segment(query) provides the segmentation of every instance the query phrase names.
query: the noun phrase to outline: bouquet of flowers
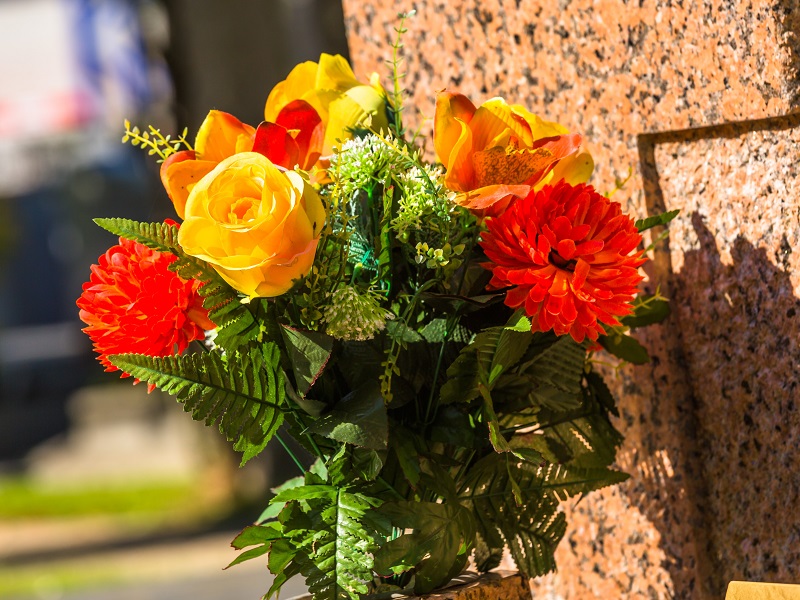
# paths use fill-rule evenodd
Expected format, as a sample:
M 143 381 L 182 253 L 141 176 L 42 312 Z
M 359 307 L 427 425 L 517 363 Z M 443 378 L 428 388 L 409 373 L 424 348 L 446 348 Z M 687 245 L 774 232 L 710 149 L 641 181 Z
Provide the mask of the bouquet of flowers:
M 265 597 L 272 597 L 289 577 L 302 573 L 315 599 L 355 598 L 392 589 L 426 593 L 446 583 L 471 562 L 479 572 L 496 567 L 506 548 L 524 575 L 533 577 L 555 569 L 554 551 L 567 526 L 559 502 L 626 479 L 611 467 L 622 438 L 610 419 L 616 404 L 591 357 L 600 348 L 636 363 L 648 358 L 626 331 L 664 318 L 667 304 L 659 295 L 636 295 L 644 259 L 641 230 L 668 222 L 670 214 L 634 222 L 619 205 L 586 183 L 594 164 L 579 135 L 496 97 L 477 107 L 464 95 L 446 91 L 437 95 L 433 142 L 437 163 L 426 162 L 418 137 L 404 130 L 398 59 L 393 62 L 394 91 L 357 80 L 345 58 L 323 54 L 319 61 L 300 64 L 268 94 L 264 122 L 254 128 L 223 112 L 210 111 L 191 145 L 186 133 L 175 139 L 126 125 L 125 139 L 161 157 L 161 178 L 181 222 L 143 223 L 114 217 L 95 221 L 121 239 L 94 264 L 77 306 L 103 366 L 175 396 L 194 419 L 217 425 L 246 463 L 274 439 L 290 452 L 284 437 L 290 435 L 317 459 L 311 466 L 296 458 L 298 474 L 279 486 L 260 518 L 232 542 L 242 552 L 233 564 L 261 556 L 276 577 Z

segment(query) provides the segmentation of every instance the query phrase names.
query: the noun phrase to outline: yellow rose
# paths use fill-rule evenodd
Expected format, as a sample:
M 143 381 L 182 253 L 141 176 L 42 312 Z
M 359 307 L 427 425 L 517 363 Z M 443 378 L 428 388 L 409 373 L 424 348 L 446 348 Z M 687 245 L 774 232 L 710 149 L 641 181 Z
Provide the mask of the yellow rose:
M 252 298 L 275 296 L 288 292 L 294 281 L 310 272 L 326 214 L 320 198 L 311 186 L 297 173 L 280 169 L 262 154 L 244 151 L 224 159 L 195 185 L 187 199 L 184 221 L 179 230 L 178 241 L 186 253 L 206 261 L 234 288 Z
M 277 84 L 270 93 L 265 106 L 265 121 L 274 122 L 283 107 L 297 99 L 307 101 L 317 112 L 325 125 L 325 134 L 322 152 L 323 157 L 330 156 L 337 139 L 343 141 L 352 138 L 351 128 L 364 127 L 369 120 L 369 129 L 376 131 L 388 129 L 385 100 L 385 92 L 374 75 L 370 85 L 363 84 L 357 80 L 347 60 L 339 55 L 335 56 L 323 53 L 318 63 L 307 61 L 296 66 L 284 81 Z

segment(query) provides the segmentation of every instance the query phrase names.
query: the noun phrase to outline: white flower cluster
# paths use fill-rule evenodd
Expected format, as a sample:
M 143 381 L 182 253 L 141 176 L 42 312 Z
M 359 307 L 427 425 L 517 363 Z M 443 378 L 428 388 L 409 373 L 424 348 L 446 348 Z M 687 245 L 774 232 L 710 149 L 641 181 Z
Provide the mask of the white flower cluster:
M 409 229 L 420 229 L 424 227 L 430 227 L 431 223 L 426 222 L 432 217 L 440 224 L 449 223 L 454 207 L 448 196 L 448 192 L 441 182 L 443 172 L 441 167 L 437 166 L 425 165 L 423 170 L 418 165 L 400 173 L 398 179 L 403 192 L 398 207 L 398 215 L 391 224 L 400 235 Z
M 332 294 L 330 303 L 325 310 L 324 319 L 327 324 L 326 330 L 328 334 L 335 338 L 348 341 L 361 341 L 372 339 L 377 333 L 385 328 L 386 321 L 393 318 L 393 314 L 380 306 L 378 297 L 374 294 L 369 292 L 362 294 L 354 287 L 342 283 Z
M 373 134 L 369 134 L 362 138 L 356 138 L 346 141 L 338 152 L 331 157 L 331 167 L 328 172 L 338 180 L 343 194 L 348 197 L 360 189 L 369 189 L 376 181 L 383 182 L 386 178 L 387 170 L 393 166 L 393 159 L 398 152 L 386 143 L 392 141 L 391 136 L 385 141 Z

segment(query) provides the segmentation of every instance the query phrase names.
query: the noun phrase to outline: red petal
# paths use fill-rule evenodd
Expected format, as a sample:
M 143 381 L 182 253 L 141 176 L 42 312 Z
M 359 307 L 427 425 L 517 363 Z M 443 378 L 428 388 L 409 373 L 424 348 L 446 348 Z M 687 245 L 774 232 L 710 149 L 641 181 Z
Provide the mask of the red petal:
M 275 123 L 263 122 L 257 128 L 253 147 L 253 151 L 264 155 L 272 162 L 287 169 L 293 169 L 298 163 L 300 156 L 300 151 L 297 143 L 286 128 Z
M 277 116 L 275 122 L 291 132 L 299 150 L 299 155 L 302 160 L 300 164 L 301 168 L 308 169 L 317 161 L 321 153 L 325 131 L 325 126 L 316 110 L 306 101 L 298 99 L 291 102 L 282 108 Z

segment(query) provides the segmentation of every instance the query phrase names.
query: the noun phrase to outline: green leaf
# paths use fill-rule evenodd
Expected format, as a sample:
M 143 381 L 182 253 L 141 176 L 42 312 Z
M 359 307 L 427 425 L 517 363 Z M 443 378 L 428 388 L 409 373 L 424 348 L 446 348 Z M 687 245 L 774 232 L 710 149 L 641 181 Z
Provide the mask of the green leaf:
M 520 309 L 513 316 L 505 328 L 509 330 L 524 333 L 529 333 L 531 330 L 531 321 L 525 314 L 524 310 Z
M 524 355 L 533 338 L 529 330 L 522 332 L 512 329 L 519 321 L 512 318 L 510 324 L 512 328 L 500 327 L 489 328 L 479 333 L 469 345 L 465 346 L 447 370 L 448 379 L 440 390 L 440 404 L 446 404 L 457 402 L 469 402 L 480 395 L 478 386 L 481 381 L 486 382 L 490 389 L 502 374 L 514 366 Z
M 220 431 L 229 441 L 234 442 L 234 449 L 242 453 L 242 465 L 259 453 L 276 432 L 283 421 L 282 407 L 284 403 L 284 376 L 278 365 L 280 356 L 276 345 L 270 343 L 241 352 L 234 352 L 225 359 L 217 353 L 192 354 L 181 356 L 155 357 L 129 354 L 109 356 L 110 362 L 125 372 L 174 396 L 195 419 L 209 426 L 218 422 Z
M 387 448 L 388 434 L 388 422 L 386 408 L 377 382 L 369 382 L 345 396 L 331 411 L 318 420 L 308 428 L 308 432 L 324 436 L 340 442 L 345 442 L 376 450 L 381 450 Z
M 274 497 L 271 502 L 280 503 L 285 503 L 294 500 L 323 499 L 333 500 L 338 492 L 338 488 L 331 485 L 304 485 L 302 486 L 294 487 L 283 490 Z
M 420 454 L 415 444 L 415 435 L 410 431 L 399 425 L 393 424 L 389 441 L 392 449 L 395 453 L 399 464 L 404 475 L 413 488 L 418 485 L 420 477 Z
M 458 324 L 454 325 L 452 333 L 447 331 L 447 325 L 448 319 L 440 318 L 432 320 L 423 327 L 420 332 L 427 342 L 438 344 L 446 340 L 450 342 L 461 343 L 468 343 L 472 337 L 472 332 L 466 328 Z
M 531 358 L 521 365 L 518 371 L 526 377 L 531 385 L 529 398 L 535 405 L 562 408 L 578 406 L 580 401 L 581 381 L 586 361 L 585 345 L 576 343 L 570 336 L 562 336 L 543 350 L 539 351 Z
M 240 302 L 240 295 L 206 262 L 184 253 L 178 241 L 178 228 L 174 225 L 163 223 L 146 223 L 120 218 L 94 219 L 97 224 L 115 235 L 138 242 L 156 251 L 173 254 L 178 259 L 170 265 L 170 269 L 185 280 L 197 280 L 204 283 L 197 291 L 203 298 L 203 305 L 209 312 L 209 317 L 217 327 L 215 343 L 226 350 L 233 350 L 259 338 L 260 328 L 249 307 Z
M 373 554 L 377 547 L 377 540 L 389 532 L 381 520 L 373 516 L 373 508 L 380 505 L 380 501 L 360 493 L 337 487 L 336 492 L 331 498 L 310 499 L 303 504 L 294 502 L 282 514 L 285 535 L 293 547 L 283 547 L 283 560 L 277 561 L 284 570 L 294 570 L 304 573 L 308 587 L 315 600 L 355 600 L 368 591 L 367 584 L 372 580 Z
M 558 512 L 558 501 L 622 481 L 628 477 L 624 474 L 607 469 L 569 469 L 560 465 L 534 465 L 521 461 L 515 463 L 507 459 L 508 455 L 492 454 L 477 462 L 469 472 L 462 483 L 460 491 L 462 502 L 473 508 L 479 533 L 492 550 L 507 545 L 520 570 L 528 577 L 539 576 L 555 569 L 554 551 L 566 528 L 564 514 Z
M 622 324 L 631 328 L 636 328 L 658 323 L 663 322 L 670 314 L 671 310 L 668 300 L 652 299 L 652 296 L 645 296 L 641 298 L 638 298 L 634 305 L 634 313 L 621 319 Z
M 646 350 L 637 340 L 630 336 L 617 333 L 613 333 L 610 335 L 604 336 L 600 336 L 598 340 L 599 344 L 610 353 L 615 356 L 633 364 L 638 365 L 649 363 L 650 358 Z
M 338 452 L 331 460 L 328 466 L 328 474 L 330 481 L 333 485 L 342 486 L 358 479 L 365 481 L 372 481 L 377 477 L 383 466 L 386 453 L 349 444 L 343 444 Z
M 263 555 L 269 552 L 270 542 L 283 536 L 279 525 L 275 524 L 268 525 L 256 525 L 245 528 L 230 544 L 237 550 L 242 550 L 250 546 L 257 546 L 249 550 L 238 555 L 226 568 L 230 567 Z
M 635 226 L 640 233 L 654 227 L 667 224 L 675 218 L 680 212 L 680 210 L 673 210 L 661 214 L 636 221 Z
M 386 323 L 386 330 L 389 337 L 404 343 L 414 343 L 423 341 L 424 338 L 418 333 L 400 320 L 391 320 Z
M 383 504 L 379 511 L 388 518 L 396 528 L 412 531 L 386 543 L 375 554 L 375 571 L 383 576 L 404 572 L 416 567 L 414 593 L 425 594 L 447 582 L 462 569 L 474 544 L 475 528 L 471 513 L 458 504 L 404 501 Z
M 303 331 L 282 326 L 281 331 L 288 352 L 289 358 L 295 378 L 297 392 L 304 397 L 324 369 L 332 353 L 334 338 L 323 333 L 308 331 Z

